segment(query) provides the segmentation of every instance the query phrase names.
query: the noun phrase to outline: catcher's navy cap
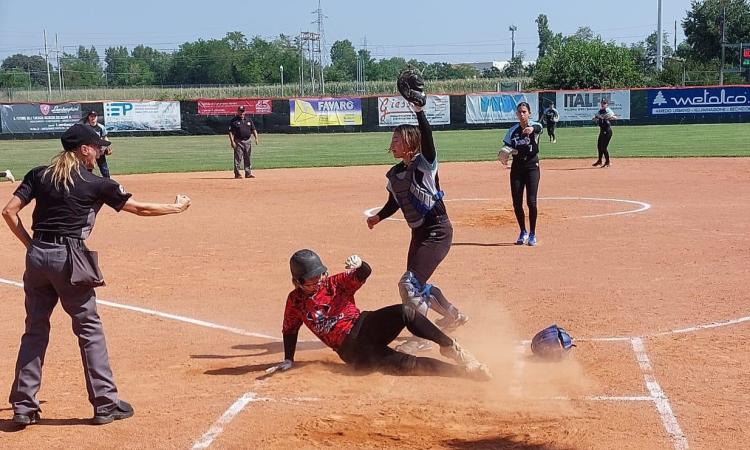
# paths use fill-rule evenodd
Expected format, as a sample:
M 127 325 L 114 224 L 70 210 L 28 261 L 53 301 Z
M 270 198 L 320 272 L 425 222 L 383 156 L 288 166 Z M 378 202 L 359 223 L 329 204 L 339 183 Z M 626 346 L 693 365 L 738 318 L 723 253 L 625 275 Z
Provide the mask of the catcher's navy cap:
M 88 125 L 78 123 L 72 126 L 65 131 L 61 137 L 61 140 L 64 150 L 69 151 L 74 150 L 82 145 L 93 145 L 101 147 L 107 147 L 111 145 L 109 141 L 102 139 L 92 127 Z
M 87 115 L 87 117 L 90 116 L 98 116 L 98 115 L 97 111 L 93 110 L 90 110 Z

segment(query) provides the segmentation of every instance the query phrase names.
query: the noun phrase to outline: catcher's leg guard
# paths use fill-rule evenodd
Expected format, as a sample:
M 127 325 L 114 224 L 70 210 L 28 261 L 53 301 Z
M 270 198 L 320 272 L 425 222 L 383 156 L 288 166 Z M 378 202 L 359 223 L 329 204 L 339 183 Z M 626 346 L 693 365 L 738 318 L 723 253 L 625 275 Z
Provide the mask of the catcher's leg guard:
M 411 271 L 406 271 L 399 281 L 399 292 L 404 305 L 410 305 L 418 312 L 423 315 L 426 315 L 430 307 L 430 293 L 431 285 L 428 284 L 423 287 Z

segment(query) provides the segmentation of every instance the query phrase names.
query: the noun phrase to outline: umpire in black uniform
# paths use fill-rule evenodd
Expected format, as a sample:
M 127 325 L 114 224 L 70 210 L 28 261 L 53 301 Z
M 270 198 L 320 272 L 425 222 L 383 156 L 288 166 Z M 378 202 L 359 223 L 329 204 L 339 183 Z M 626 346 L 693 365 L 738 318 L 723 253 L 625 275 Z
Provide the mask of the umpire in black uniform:
M 230 144 L 234 152 L 234 174 L 236 179 L 241 178 L 240 169 L 244 157 L 244 166 L 245 178 L 254 178 L 251 172 L 252 164 L 251 154 L 252 152 L 250 138 L 254 137 L 256 146 L 258 143 L 258 134 L 252 119 L 246 118 L 244 106 L 240 106 L 237 111 L 237 115 L 231 119 L 229 127 L 229 136 Z
M 49 339 L 51 314 L 58 301 L 72 320 L 73 331 L 78 338 L 89 400 L 94 408 L 93 424 L 103 424 L 133 416 L 133 407 L 119 398 L 110 366 L 102 324 L 97 311 L 94 287 L 104 285 L 104 280 L 98 266 L 96 252 L 89 251 L 84 242 L 93 229 L 96 215 L 104 203 L 117 211 L 123 210 L 137 215 L 154 216 L 182 212 L 190 206 L 190 198 L 179 194 L 174 204 L 137 203 L 124 188 L 113 180 L 96 176 L 91 172 L 100 153 L 111 144 L 99 136 L 89 125 L 77 124 L 65 131 L 61 138 L 63 149 L 48 166 L 40 166 L 29 171 L 1 213 L 11 230 L 27 249 L 24 282 L 26 318 L 9 399 L 14 412 L 13 422 L 22 427 L 39 421 L 39 403 L 37 396 L 41 382 L 42 368 Z M 29 235 L 18 213 L 33 200 L 37 200 L 32 217 L 33 237 Z

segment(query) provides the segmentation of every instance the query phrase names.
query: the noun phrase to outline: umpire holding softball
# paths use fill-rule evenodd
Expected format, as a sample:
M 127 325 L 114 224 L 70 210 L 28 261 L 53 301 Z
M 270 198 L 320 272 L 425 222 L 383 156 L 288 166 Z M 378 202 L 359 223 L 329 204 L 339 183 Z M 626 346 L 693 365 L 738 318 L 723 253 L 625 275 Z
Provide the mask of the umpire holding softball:
M 77 123 L 64 132 L 61 138 L 63 149 L 48 166 L 40 166 L 29 171 L 2 212 L 3 217 L 14 234 L 27 249 L 24 282 L 26 320 L 15 369 L 15 376 L 9 398 L 14 414 L 12 421 L 21 428 L 39 421 L 40 406 L 37 396 L 41 383 L 42 369 L 49 340 L 51 314 L 58 301 L 72 320 L 72 328 L 78 338 L 89 401 L 94 407 L 93 424 L 99 425 L 130 417 L 134 414 L 133 408 L 119 397 L 110 365 L 102 323 L 96 309 L 95 287 L 105 284 L 98 265 L 96 252 L 89 251 L 84 241 L 91 234 L 98 211 L 105 204 L 118 212 L 122 210 L 141 216 L 155 216 L 184 212 L 190 205 L 190 198 L 178 194 L 174 204 L 137 203 L 123 187 L 112 179 L 99 177 L 92 173 L 96 160 L 111 143 L 103 139 L 89 126 Z M 33 236 L 29 235 L 18 213 L 32 201 L 36 201 L 32 217 Z

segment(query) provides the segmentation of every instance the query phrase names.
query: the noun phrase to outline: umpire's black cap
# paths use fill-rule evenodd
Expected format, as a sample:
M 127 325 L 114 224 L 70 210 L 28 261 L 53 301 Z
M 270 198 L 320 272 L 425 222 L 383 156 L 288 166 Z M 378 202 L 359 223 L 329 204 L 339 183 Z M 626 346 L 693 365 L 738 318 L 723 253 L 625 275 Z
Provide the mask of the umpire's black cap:
M 240 113 L 245 112 L 245 107 L 243 106 L 239 106 L 237 109 L 238 113 L 239 111 Z
M 92 127 L 88 125 L 78 123 L 72 126 L 65 131 L 61 137 L 61 140 L 63 147 L 66 151 L 70 151 L 74 150 L 82 145 L 93 145 L 101 147 L 107 147 L 111 145 L 109 141 L 102 139 Z

